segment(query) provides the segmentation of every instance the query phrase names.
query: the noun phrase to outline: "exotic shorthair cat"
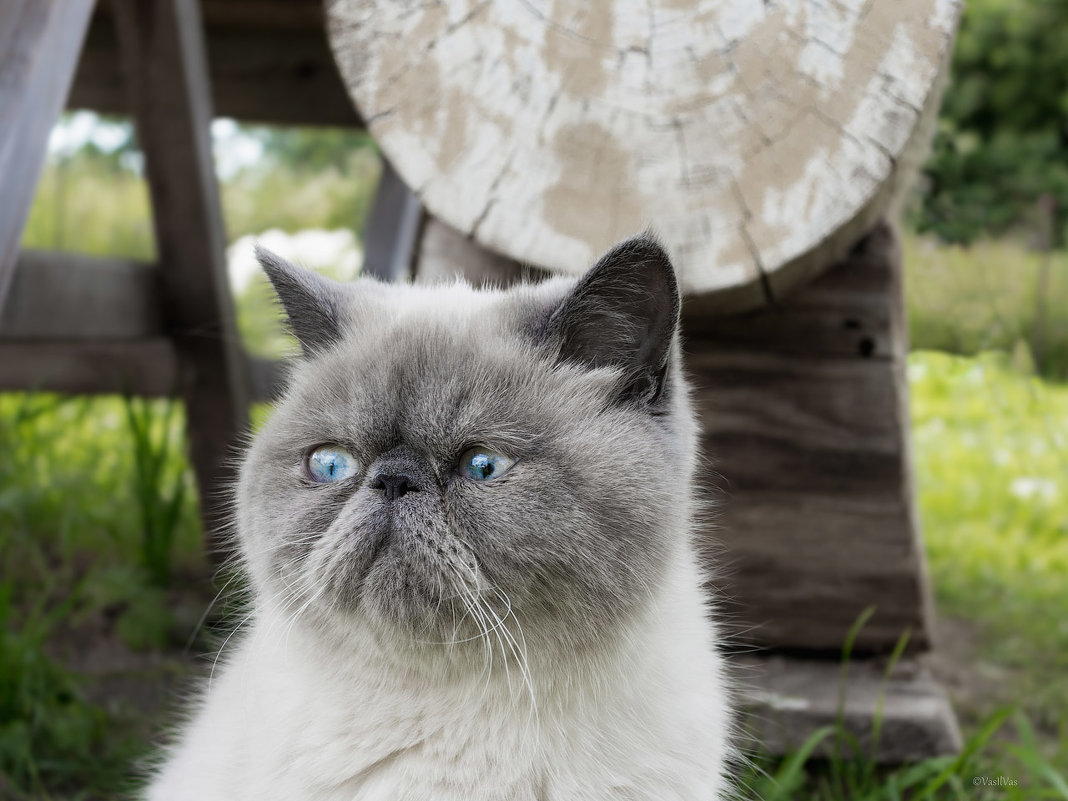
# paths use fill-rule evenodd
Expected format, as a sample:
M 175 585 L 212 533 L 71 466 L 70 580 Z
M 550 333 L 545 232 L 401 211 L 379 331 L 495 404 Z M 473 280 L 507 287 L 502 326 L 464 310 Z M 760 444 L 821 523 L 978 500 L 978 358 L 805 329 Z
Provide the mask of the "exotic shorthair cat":
M 304 350 L 285 396 L 252 445 L 241 469 L 236 518 L 241 553 L 253 593 L 250 625 L 207 687 L 201 703 L 147 791 L 150 801 L 593 801 L 711 801 L 727 796 L 731 703 L 691 535 L 698 430 L 679 363 L 679 291 L 670 261 L 652 237 L 638 237 L 615 247 L 579 280 L 558 278 L 505 290 L 383 284 L 369 278 L 338 285 L 264 251 L 258 254 Z

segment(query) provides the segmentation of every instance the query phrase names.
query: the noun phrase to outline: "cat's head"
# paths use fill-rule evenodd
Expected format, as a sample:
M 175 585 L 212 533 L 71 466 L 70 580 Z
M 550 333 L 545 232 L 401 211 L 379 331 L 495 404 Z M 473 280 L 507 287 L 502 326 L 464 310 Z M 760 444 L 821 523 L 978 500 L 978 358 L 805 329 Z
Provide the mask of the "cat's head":
M 663 584 L 667 563 L 684 543 L 695 448 L 695 428 L 678 365 L 679 291 L 670 261 L 654 239 L 639 236 L 611 250 L 579 280 L 559 278 L 505 290 L 479 291 L 462 284 L 434 287 L 383 284 L 367 278 L 340 285 L 264 252 L 258 254 L 304 350 L 284 397 L 252 446 L 241 471 L 238 518 L 241 547 L 257 593 L 302 624 L 362 621 L 382 633 L 424 643 L 461 643 L 513 616 L 529 640 L 570 648 L 583 648 L 630 620 Z

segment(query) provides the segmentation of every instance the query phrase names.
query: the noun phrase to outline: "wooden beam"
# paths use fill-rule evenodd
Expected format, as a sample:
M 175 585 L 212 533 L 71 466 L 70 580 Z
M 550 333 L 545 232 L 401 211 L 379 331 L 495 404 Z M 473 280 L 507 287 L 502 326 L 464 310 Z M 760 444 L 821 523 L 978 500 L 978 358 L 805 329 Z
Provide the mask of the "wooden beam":
M 165 332 L 161 311 L 158 267 L 120 259 L 103 259 L 62 252 L 22 251 L 17 261 L 6 306 L 0 309 L 0 338 L 64 341 L 85 340 L 140 340 L 163 336 Z
M 900 660 L 891 674 L 881 660 L 852 660 L 844 677 L 839 662 L 792 657 L 732 655 L 733 674 L 738 677 L 739 700 L 744 714 L 740 730 L 748 741 L 741 746 L 777 755 L 796 753 L 817 728 L 841 726 L 851 737 L 841 744 L 834 735 L 821 741 L 812 756 L 831 758 L 841 746 L 843 758 L 858 757 L 881 764 L 900 764 L 959 753 L 963 741 L 948 698 L 922 665 L 911 659 Z
M 347 127 L 363 127 L 358 114 L 343 85 L 326 38 L 321 2 L 277 0 L 268 4 L 233 2 L 205 2 L 206 41 L 214 114 L 246 121 L 294 125 L 323 125 Z M 110 9 L 105 3 L 92 20 L 67 107 L 114 114 L 129 114 L 131 106 L 123 87 L 116 34 Z
M 381 173 L 373 204 L 366 222 L 363 236 L 365 257 L 361 273 L 387 281 L 400 281 L 410 277 L 419 239 L 423 216 L 423 211 L 420 201 L 405 184 L 386 159 L 381 158 Z
M 178 364 L 174 346 L 166 338 L 160 289 L 160 267 L 119 259 L 103 259 L 62 252 L 21 251 L 5 313 L 0 319 L 0 391 L 36 390 L 84 394 L 130 394 L 150 396 L 176 395 L 180 390 Z M 243 371 L 250 376 L 252 397 L 259 402 L 278 398 L 287 378 L 283 362 L 242 355 Z
M 179 383 L 178 363 L 173 343 L 168 338 L 158 337 L 153 339 L 104 341 L 30 341 L 0 340 L 0 391 L 41 391 L 71 394 L 130 394 L 151 397 L 167 397 L 177 394 Z
M 209 550 L 220 556 L 225 543 L 220 531 L 228 513 L 222 490 L 234 480 L 233 449 L 248 427 L 249 380 L 238 338 L 226 274 L 225 235 L 212 154 L 209 128 L 213 115 L 202 27 L 197 0 L 117 0 L 113 3 L 124 71 L 140 147 L 144 154 L 160 263 L 168 267 L 160 273 L 162 307 L 169 334 L 174 338 L 179 366 L 180 393 L 186 406 L 192 462 L 196 470 Z
M 44 161 L 50 132 L 64 106 L 95 0 L 0 0 L 0 173 L 4 185 L 0 197 L 0 307 L 1 311 L 13 273 L 19 243 Z
M 37 391 L 84 395 L 117 395 L 128 394 L 147 397 L 169 397 L 178 394 L 181 385 L 179 364 L 173 342 L 167 338 L 156 337 L 147 339 L 83 340 L 0 339 L 0 391 Z M 247 359 L 246 370 L 250 376 L 252 397 L 261 403 L 276 400 L 282 393 L 286 380 L 286 366 L 281 362 L 253 357 Z
M 900 255 L 892 232 L 884 225 L 877 228 L 844 260 L 775 309 L 716 319 L 684 313 L 686 358 L 704 431 L 704 450 L 715 471 L 704 477 L 722 511 L 704 536 L 711 564 L 728 563 L 714 581 L 741 639 L 765 647 L 839 653 L 851 625 L 868 606 L 876 611 L 857 636 L 855 652 L 888 652 L 907 628 L 913 650 L 930 646 L 931 605 L 911 478 Z

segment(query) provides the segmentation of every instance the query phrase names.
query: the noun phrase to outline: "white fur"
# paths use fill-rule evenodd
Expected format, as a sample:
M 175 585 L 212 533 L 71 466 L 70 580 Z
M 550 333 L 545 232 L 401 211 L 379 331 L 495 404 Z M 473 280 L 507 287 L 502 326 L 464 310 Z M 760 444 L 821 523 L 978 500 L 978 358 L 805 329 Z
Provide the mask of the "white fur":
M 711 801 L 725 796 L 724 764 L 728 756 L 729 702 L 714 630 L 707 616 L 698 571 L 687 549 L 679 549 L 664 589 L 611 653 L 586 654 L 572 664 L 548 664 L 529 654 L 535 705 L 514 664 L 507 671 L 498 646 L 491 669 L 457 676 L 434 659 L 404 664 L 368 632 L 355 632 L 344 646 L 330 645 L 275 610 L 262 610 L 225 668 L 214 677 L 201 708 L 147 794 L 149 801 L 295 801 L 512 801 L 676 800 Z

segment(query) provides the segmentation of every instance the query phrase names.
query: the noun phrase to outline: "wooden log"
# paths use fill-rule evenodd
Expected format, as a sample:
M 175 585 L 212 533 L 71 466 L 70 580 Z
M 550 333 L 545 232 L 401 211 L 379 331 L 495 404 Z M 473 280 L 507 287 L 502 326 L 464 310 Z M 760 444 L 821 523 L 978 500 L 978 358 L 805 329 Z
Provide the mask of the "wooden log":
M 540 269 L 527 266 L 505 256 L 475 245 L 471 239 L 433 217 L 427 216 L 418 248 L 417 270 L 414 278 L 421 283 L 440 283 L 462 278 L 475 286 L 507 285 L 523 280 L 539 280 L 548 277 L 549 273 Z
M 961 0 L 879 0 L 845 5 L 709 0 L 695 2 L 598 0 L 581 4 L 440 3 L 417 6 L 383 0 L 327 0 L 330 41 L 351 95 L 385 154 L 433 215 L 492 250 L 546 269 L 578 275 L 608 246 L 651 225 L 671 250 L 685 293 L 701 298 L 706 310 L 738 310 L 779 299 L 834 263 L 887 211 L 914 153 L 925 148 L 929 122 L 936 114 Z
M 179 394 L 181 371 L 173 342 L 167 337 L 141 339 L 95 340 L 14 339 L 0 338 L 0 391 L 37 391 L 84 395 L 131 395 L 147 397 L 171 397 Z M 282 362 L 254 357 L 247 359 L 245 370 L 250 377 L 250 391 L 254 401 L 265 402 L 276 400 L 285 386 L 287 367 Z
M 2 311 L 13 273 L 20 240 L 44 161 L 50 131 L 63 109 L 93 5 L 93 0 L 0 0 L 0 174 L 2 181 L 0 200 L 0 307 Z
M 224 541 L 220 533 L 228 513 L 224 490 L 234 480 L 233 448 L 248 426 L 248 376 L 235 325 L 226 272 L 224 228 L 208 130 L 213 115 L 200 15 L 197 0 L 115 0 L 114 7 L 125 79 L 133 109 L 139 144 L 144 154 L 160 262 L 168 268 L 159 272 L 163 310 L 169 333 L 174 339 L 179 365 L 180 394 L 186 405 L 191 457 L 197 476 L 209 550 L 221 557 Z
M 812 754 L 816 757 L 838 757 L 847 759 L 854 756 L 881 764 L 900 764 L 959 753 L 963 742 L 949 700 L 918 660 L 901 660 L 891 674 L 885 664 L 876 660 L 853 660 L 843 676 L 842 667 L 834 661 L 778 656 L 759 657 L 734 655 L 731 660 L 738 680 L 742 715 L 743 749 L 747 739 L 762 752 L 779 755 L 796 753 L 818 728 L 839 726 L 852 737 L 841 743 L 834 735 L 821 741 Z
M 705 451 L 721 479 L 706 477 L 722 501 L 716 525 L 704 533 L 712 559 L 725 554 L 730 562 L 714 583 L 726 600 L 740 639 L 768 647 L 838 653 L 850 627 L 869 605 L 876 609 L 857 637 L 857 652 L 888 651 L 907 628 L 913 651 L 930 645 L 931 602 L 915 509 L 911 476 L 900 255 L 892 231 L 884 224 L 871 233 L 846 259 L 777 308 L 716 320 L 684 313 L 686 357 L 703 426 Z
M 21 339 L 66 341 L 151 339 L 165 335 L 158 284 L 159 272 L 155 266 L 117 259 L 103 259 L 59 252 L 21 251 L 17 262 L 6 307 L 0 308 L 0 339 Z
M 212 99 L 215 115 L 248 121 L 280 124 L 361 127 L 360 119 L 347 95 L 327 42 L 320 0 L 257 0 L 253 2 L 228 2 L 224 0 L 207 0 L 203 6 Z M 67 104 L 68 108 L 88 109 L 109 114 L 130 114 L 129 98 L 124 91 L 114 24 L 109 4 L 102 4 L 92 20 Z
M 410 276 L 424 214 L 421 204 L 400 179 L 387 160 L 383 159 L 381 173 L 373 204 L 365 224 L 363 240 L 365 259 L 360 273 L 387 281 L 407 280 Z

